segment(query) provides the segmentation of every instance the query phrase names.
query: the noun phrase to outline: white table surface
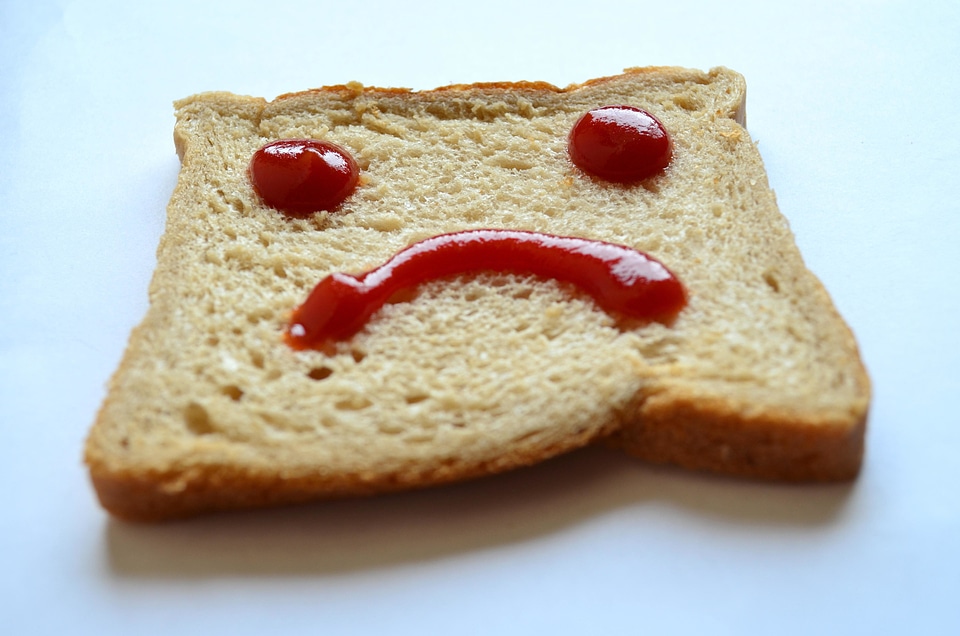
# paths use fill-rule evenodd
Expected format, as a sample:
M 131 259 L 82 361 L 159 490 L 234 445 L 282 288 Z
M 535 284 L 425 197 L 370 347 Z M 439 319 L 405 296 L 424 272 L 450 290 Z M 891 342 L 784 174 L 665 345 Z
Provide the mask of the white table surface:
M 951 401 L 960 393 L 960 184 L 960 4 L 953 2 L 769 2 L 553 3 L 489 2 L 127 2 L 6 0 L 0 4 L 0 598 L 0 630 L 5 634 L 404 634 L 815 634 L 960 634 L 960 425 Z M 563 85 L 648 64 L 735 68 L 747 77 L 749 126 L 808 264 L 821 277 L 858 337 L 875 389 L 863 475 L 850 486 L 790 487 L 726 480 L 645 466 L 612 453 L 589 449 L 519 473 L 433 491 L 144 527 L 114 522 L 97 506 L 81 461 L 82 444 L 131 329 L 142 317 L 166 204 L 179 168 L 172 141 L 172 100 L 212 88 L 263 96 L 354 80 L 373 85 L 427 88 L 457 82 L 540 79 Z

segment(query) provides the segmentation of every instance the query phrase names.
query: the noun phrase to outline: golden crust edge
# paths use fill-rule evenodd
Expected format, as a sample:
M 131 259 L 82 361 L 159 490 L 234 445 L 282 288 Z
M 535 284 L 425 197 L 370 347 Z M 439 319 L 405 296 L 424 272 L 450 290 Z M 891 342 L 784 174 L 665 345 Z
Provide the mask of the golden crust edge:
M 429 466 L 418 465 L 388 473 L 361 473 L 328 474 L 320 465 L 312 471 L 286 477 L 275 471 L 259 471 L 248 466 L 211 464 L 163 469 L 139 469 L 102 458 L 92 435 L 87 441 L 85 459 L 98 500 L 107 511 L 121 519 L 134 522 L 156 522 L 188 518 L 202 514 L 242 509 L 267 508 L 342 498 L 377 495 L 435 487 L 493 475 L 532 465 L 588 445 L 611 434 L 620 424 L 614 413 L 600 429 L 593 428 L 549 445 L 524 451 L 512 450 L 495 459 L 472 463 L 439 463 Z
M 529 94 L 538 93 L 565 94 L 619 80 L 632 75 L 659 75 L 707 84 L 726 74 L 736 85 L 736 89 L 718 114 L 733 119 L 745 126 L 746 81 L 740 73 L 723 66 L 714 67 L 707 71 L 677 66 L 648 66 L 644 67 L 627 67 L 622 73 L 591 79 L 561 87 L 542 81 L 520 81 L 457 83 L 421 90 L 397 87 L 366 86 L 358 82 L 330 85 L 281 94 L 272 100 L 222 91 L 212 91 L 199 93 L 174 101 L 177 112 L 187 109 L 192 105 L 214 106 L 220 113 L 241 114 L 247 110 L 246 115 L 258 118 L 265 108 L 312 96 L 335 94 L 350 98 L 400 97 L 415 101 L 426 101 L 438 98 L 444 99 L 456 94 L 468 95 L 472 93 L 485 94 L 516 92 Z
M 652 464 L 676 466 L 683 469 L 758 480 L 804 483 L 851 481 L 859 475 L 863 461 L 870 398 L 865 397 L 846 412 L 807 417 L 798 417 L 772 410 L 743 414 L 722 398 L 705 399 L 697 396 L 666 392 L 635 404 L 631 424 L 621 428 L 604 441 L 607 445 L 621 450 L 631 456 Z
M 109 465 L 99 458 L 91 437 L 85 458 L 100 504 L 114 516 L 128 521 L 152 522 L 184 518 L 217 511 L 273 507 L 354 496 L 365 496 L 433 487 L 491 475 L 534 464 L 598 441 L 646 462 L 740 478 L 801 483 L 853 481 L 861 469 L 869 404 L 867 397 L 846 415 L 828 415 L 816 420 L 798 418 L 786 421 L 783 414 L 771 409 L 748 415 L 734 411 L 735 406 L 721 399 L 708 400 L 667 391 L 638 400 L 623 414 L 611 414 L 612 420 L 599 435 L 587 434 L 532 454 L 509 453 L 496 460 L 474 465 L 448 465 L 414 468 L 389 474 L 364 474 L 326 475 L 320 465 L 313 473 L 289 477 L 252 471 L 248 467 L 208 465 L 164 470 L 140 470 Z

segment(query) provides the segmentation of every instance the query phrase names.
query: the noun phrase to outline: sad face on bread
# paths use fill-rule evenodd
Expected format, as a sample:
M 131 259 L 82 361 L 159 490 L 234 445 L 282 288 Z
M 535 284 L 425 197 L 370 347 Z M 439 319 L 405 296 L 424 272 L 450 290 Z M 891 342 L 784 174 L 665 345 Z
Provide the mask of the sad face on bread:
M 284 338 L 293 349 L 326 348 L 334 341 L 348 339 L 361 330 L 372 315 L 394 296 L 428 280 L 478 271 L 495 271 L 530 274 L 574 284 L 612 314 L 642 321 L 671 322 L 686 304 L 686 294 L 679 280 L 660 262 L 632 248 L 601 241 L 516 230 L 479 229 L 434 236 L 406 248 L 375 269 L 358 275 L 335 273 L 320 281 L 303 304 L 294 311 Z M 303 217 L 319 211 L 334 211 L 353 193 L 359 182 L 360 167 L 349 151 L 336 144 L 316 139 L 282 139 L 262 146 L 250 160 L 249 175 L 255 191 L 265 204 L 290 217 Z M 669 164 L 673 152 L 670 138 L 662 123 L 647 111 L 631 106 L 619 105 L 596 108 L 581 115 L 568 136 L 568 156 L 575 168 L 595 178 L 627 186 L 661 173 Z
M 182 165 L 159 247 L 147 314 L 132 336 L 87 441 L 85 459 L 104 508 L 126 519 L 159 520 L 208 512 L 436 486 L 534 464 L 589 444 L 601 442 L 648 462 L 746 477 L 799 481 L 851 480 L 860 468 L 870 387 L 852 334 L 803 260 L 767 180 L 760 153 L 744 127 L 745 80 L 734 71 L 652 67 L 560 88 L 541 82 L 456 85 L 428 91 L 342 85 L 283 95 L 272 101 L 220 92 L 190 96 L 177 102 L 174 137 Z

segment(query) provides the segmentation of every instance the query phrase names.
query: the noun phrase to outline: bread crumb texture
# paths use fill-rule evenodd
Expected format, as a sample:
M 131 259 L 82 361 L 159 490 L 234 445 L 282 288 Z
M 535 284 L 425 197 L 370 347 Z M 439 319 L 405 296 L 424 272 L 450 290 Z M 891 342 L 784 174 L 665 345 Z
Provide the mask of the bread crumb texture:
M 124 518 L 157 519 L 222 508 L 276 504 L 437 484 L 526 465 L 602 438 L 646 460 L 769 479 L 848 479 L 858 472 L 870 388 L 853 338 L 821 285 L 805 267 L 777 206 L 756 147 L 741 125 L 744 80 L 735 72 L 641 69 L 563 89 L 535 83 L 461 86 L 422 92 L 342 86 L 282 96 L 271 102 L 223 93 L 202 94 L 177 102 L 176 144 L 183 165 L 159 248 L 148 314 L 136 329 L 87 443 L 86 458 L 103 505 Z M 590 238 L 633 246 L 662 260 L 684 283 L 691 301 L 673 325 L 619 325 L 577 290 L 556 282 L 513 274 L 485 273 L 424 284 L 409 301 L 386 305 L 360 334 L 329 353 L 292 350 L 280 341 L 287 317 L 321 278 L 336 271 L 363 273 L 411 243 L 438 234 L 472 228 L 511 228 Z M 281 138 L 318 138 L 349 149 L 361 166 L 361 184 L 338 211 L 292 220 L 261 204 L 247 177 L 249 159 L 262 144 Z M 566 155 L 567 133 L 583 111 L 610 103 L 639 106 L 659 117 L 673 137 L 674 159 L 664 174 L 629 187 L 601 182 L 575 169 Z

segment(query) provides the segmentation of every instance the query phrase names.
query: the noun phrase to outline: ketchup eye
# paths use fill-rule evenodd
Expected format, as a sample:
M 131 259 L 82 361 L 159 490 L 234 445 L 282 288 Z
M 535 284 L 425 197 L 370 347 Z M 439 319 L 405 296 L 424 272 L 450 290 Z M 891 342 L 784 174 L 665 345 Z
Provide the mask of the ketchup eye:
M 602 107 L 589 111 L 578 120 L 571 131 L 568 141 L 568 153 L 574 164 L 586 172 L 600 178 L 617 183 L 629 183 L 648 178 L 662 171 L 670 162 L 672 155 L 672 146 L 669 136 L 660 121 L 648 112 L 635 107 L 618 105 Z
M 358 181 L 359 169 L 355 160 L 347 150 L 329 142 L 307 139 L 275 141 L 262 147 L 252 157 L 249 172 L 253 187 L 264 203 L 290 216 L 302 217 L 321 210 L 332 210 L 342 203 L 354 190 Z

